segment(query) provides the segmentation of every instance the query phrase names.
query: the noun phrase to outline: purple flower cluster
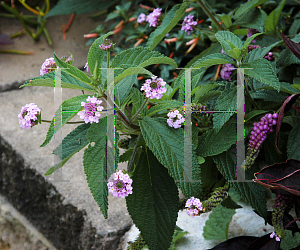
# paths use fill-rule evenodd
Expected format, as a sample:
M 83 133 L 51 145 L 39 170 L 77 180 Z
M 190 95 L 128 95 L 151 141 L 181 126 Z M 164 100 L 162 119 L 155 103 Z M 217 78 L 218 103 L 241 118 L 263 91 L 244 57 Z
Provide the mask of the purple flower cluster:
M 153 98 L 159 99 L 161 98 L 163 93 L 166 93 L 167 89 L 165 87 L 161 87 L 166 85 L 166 82 L 161 78 L 157 78 L 157 76 L 152 76 L 151 79 L 147 79 L 143 85 L 140 90 L 144 90 L 146 94 L 146 98 L 155 99 Z
M 248 149 L 247 156 L 245 160 L 245 168 L 249 168 L 253 163 L 259 152 L 260 147 L 265 139 L 266 139 L 268 133 L 273 132 L 273 131 L 272 127 L 277 124 L 278 113 L 274 113 L 273 115 L 269 113 L 265 115 L 265 116 L 261 118 L 260 122 L 256 123 L 253 124 L 253 128 L 251 132 L 249 144 Z
M 248 53 L 255 49 L 259 48 L 261 46 L 257 45 L 249 45 L 248 48 Z
M 88 66 L 88 62 L 87 62 L 84 67 L 84 70 L 85 68 L 88 73 L 90 71 Z
M 231 77 L 230 76 L 231 74 L 234 69 L 234 65 L 230 64 L 223 64 L 222 67 L 221 72 L 220 70 L 220 74 L 223 79 L 231 81 Z
M 257 33 L 260 33 L 260 31 L 256 29 L 249 28 L 248 30 L 247 37 L 248 38 Z M 256 43 L 256 40 L 254 39 L 251 41 L 254 43 Z
M 109 190 L 110 193 L 114 196 L 120 198 L 124 198 L 130 194 L 132 194 L 132 188 L 131 183 L 132 185 L 132 180 L 129 176 L 128 174 L 123 174 L 122 170 L 119 170 L 119 171 L 115 173 L 109 178 L 107 186 L 108 186 Z
M 109 39 L 105 39 L 103 43 L 100 45 L 99 44 L 100 49 L 104 50 L 105 51 L 109 51 L 113 49 L 113 46 L 116 44 L 112 44 L 114 43 Z
M 145 21 L 146 19 L 146 15 L 143 13 L 141 13 L 137 19 L 137 23 L 141 23 Z
M 274 232 L 273 231 L 270 235 L 270 238 L 274 238 L 274 236 L 276 241 L 280 241 L 280 236 L 278 235 Z
M 193 17 L 194 17 L 193 15 L 189 15 L 185 17 L 183 23 L 182 22 L 182 26 L 181 30 L 183 30 L 188 33 L 189 36 L 192 30 L 193 32 L 193 27 L 197 25 L 197 21 L 193 21 Z
M 268 52 L 264 57 L 266 59 L 270 61 L 273 61 L 274 59 L 273 53 L 272 52 Z
M 202 204 L 198 198 L 191 197 L 191 198 L 187 200 L 185 206 L 187 209 L 187 214 L 192 217 L 199 216 L 200 216 L 199 211 L 202 211 L 203 207 L 202 209 Z
M 170 118 L 166 120 L 168 121 L 167 122 L 170 127 L 179 128 L 181 127 L 181 122 L 182 124 L 185 120 L 185 118 L 180 114 L 178 110 L 174 109 L 175 110 L 172 110 L 166 115 Z M 174 122 L 174 120 L 176 117 L 177 119 Z
M 100 105 L 103 102 L 95 97 L 94 96 L 92 97 L 89 96 L 87 99 L 88 103 L 82 102 L 81 101 L 81 106 L 84 106 L 84 110 L 77 113 L 77 115 L 79 115 L 81 119 L 84 119 L 85 123 L 86 123 L 90 122 L 91 124 L 94 122 L 98 123 L 99 121 L 99 117 L 101 116 L 100 111 L 102 111 L 104 107 Z
M 40 75 L 43 76 L 43 75 L 52 71 L 56 69 L 57 68 L 59 67 L 57 66 L 53 57 L 49 57 L 51 58 L 46 59 L 44 63 L 42 65 L 40 71 Z
M 157 8 L 155 9 L 154 9 L 152 13 L 151 13 L 147 16 L 143 13 L 140 14 L 137 20 L 138 23 L 140 23 L 146 20 L 149 24 L 149 27 L 156 27 L 158 23 L 158 18 L 159 18 L 161 14 L 161 10 L 162 10 L 161 8 Z
M 41 110 L 33 103 L 29 103 L 31 104 L 26 104 L 26 105 L 22 107 L 21 111 L 18 116 L 19 120 L 19 124 L 22 128 L 26 129 L 24 128 L 28 129 L 36 124 L 35 121 L 39 118 L 37 118 Z

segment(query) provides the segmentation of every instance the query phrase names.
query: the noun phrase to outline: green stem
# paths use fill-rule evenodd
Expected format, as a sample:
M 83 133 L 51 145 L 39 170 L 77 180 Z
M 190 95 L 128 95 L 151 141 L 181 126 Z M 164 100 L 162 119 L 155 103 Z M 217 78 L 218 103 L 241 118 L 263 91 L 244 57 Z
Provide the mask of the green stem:
M 222 27 L 214 16 L 202 1 L 203 0 L 197 0 L 197 1 L 203 10 L 210 19 L 211 17 L 212 22 L 216 25 L 219 30 L 224 30 L 224 28 Z
M 53 44 L 50 36 L 46 28 L 44 27 L 43 31 L 45 35 L 47 41 L 50 46 Z
M 138 144 L 139 139 L 142 133 L 140 132 L 139 136 L 137 138 L 135 146 L 131 157 L 130 162 L 128 165 L 127 172 L 130 172 L 130 169 L 133 162 L 133 160 L 135 156 Z
M 109 68 L 110 64 L 110 51 L 107 51 L 107 68 Z
M 42 24 L 41 27 L 38 28 L 36 34 L 33 34 L 34 41 L 35 40 L 37 40 L 38 39 L 40 35 L 43 31 L 45 27 L 47 19 L 45 19 Z
M 146 98 L 143 104 L 140 108 L 130 120 L 129 123 L 133 123 L 135 119 L 139 114 L 144 107 L 147 102 L 147 100 Z
M 10 38 L 14 38 L 19 36 L 23 34 L 24 32 L 24 30 L 21 31 L 16 33 L 15 33 L 11 35 L 10 34 Z
M 248 75 L 246 82 L 245 83 L 245 87 L 246 93 L 250 99 L 251 102 L 257 110 L 260 110 L 259 106 L 258 106 L 251 96 L 250 92 L 249 92 L 247 84 L 249 76 Z
M 27 55 L 31 55 L 34 53 L 32 52 L 25 51 L 13 50 L 0 50 L 0 53 L 11 53 L 16 54 Z

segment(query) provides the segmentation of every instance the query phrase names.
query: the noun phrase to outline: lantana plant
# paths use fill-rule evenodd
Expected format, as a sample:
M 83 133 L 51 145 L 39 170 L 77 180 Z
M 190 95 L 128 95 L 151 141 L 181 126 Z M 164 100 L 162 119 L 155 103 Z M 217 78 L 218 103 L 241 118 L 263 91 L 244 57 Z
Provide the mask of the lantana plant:
M 300 109 L 297 103 L 300 92 L 298 72 L 287 69 L 299 63 L 299 34 L 291 40 L 283 35 L 270 44 L 263 40 L 280 34 L 274 20 L 258 30 L 256 22 L 248 25 L 243 14 L 262 11 L 256 9 L 258 2 L 253 0 L 243 5 L 233 13 L 235 22 L 245 24 L 247 28 L 242 33 L 229 15 L 215 16 L 198 0 L 199 4 L 211 20 L 210 38 L 213 44 L 186 64 L 178 73 L 173 82 L 166 82 L 162 76 L 153 74 L 147 66 L 166 65 L 174 69 L 178 67 L 177 62 L 154 49 L 178 23 L 185 33 L 196 30 L 193 16 L 185 14 L 191 3 L 187 1 L 176 5 L 160 18 L 163 12 L 160 7 L 138 17 L 137 23 L 148 22 L 155 30 L 149 35 L 146 46 L 128 48 L 114 55 L 114 42 L 106 38 L 114 32 L 107 33 L 96 39 L 90 47 L 84 72 L 71 65 L 73 60 L 60 59 L 56 54 L 43 65 L 50 65 L 51 71 L 45 73 L 43 67 L 40 76 L 30 80 L 22 86 L 41 86 L 54 87 L 55 71 L 61 70 L 61 87 L 81 90 L 82 94 L 64 101 L 62 107 L 64 111 L 79 111 L 75 113 L 68 112 L 62 113 L 62 126 L 66 125 L 75 116 L 83 120 L 62 142 L 62 147 L 69 145 L 68 155 L 61 156 L 62 166 L 74 154 L 84 148 L 83 164 L 90 189 L 104 217 L 108 216 L 108 193 L 120 198 L 125 198 L 129 214 L 141 233 L 133 246 L 147 245 L 151 249 L 168 249 L 172 242 L 179 210 L 186 209 L 187 214 L 194 217 L 210 211 L 210 218 L 218 217 L 224 211 L 231 215 L 222 220 L 226 232 L 235 209 L 241 208 L 232 194 L 237 194 L 253 208 L 265 221 L 274 226 L 274 231 L 250 242 L 248 249 L 281 249 L 290 241 L 297 241 L 299 213 L 300 123 L 297 113 Z M 114 173 L 109 174 L 107 159 L 108 135 L 108 106 L 112 106 L 115 112 Z M 43 122 L 39 108 L 32 103 L 22 108 L 19 118 L 22 128 L 28 128 Z M 237 128 L 242 114 L 244 134 L 238 136 L 244 145 L 245 161 L 238 166 L 237 150 Z M 265 186 L 275 193 L 275 203 L 271 212 L 267 210 Z M 55 134 L 53 118 L 46 139 L 41 146 L 46 146 Z M 212 239 L 215 232 L 208 220 L 203 237 Z M 117 170 L 118 162 L 128 162 L 127 170 Z M 245 179 L 237 181 L 237 168 L 245 173 Z M 224 245 L 239 244 L 239 239 L 231 239 Z M 58 167 L 53 166 L 44 175 L 51 175 Z M 114 81 L 105 73 L 114 70 Z M 282 8 L 270 14 L 270 18 L 281 13 Z M 289 214 L 294 205 L 297 218 Z M 127 151 L 119 156 L 119 148 L 123 148 Z M 185 198 L 179 200 L 179 188 Z M 285 41 L 288 47 L 280 52 Z M 87 95 L 83 91 L 91 91 L 93 95 Z M 114 88 L 114 100 L 110 97 Z M 137 79 L 142 76 L 142 85 Z M 222 249 L 220 245 L 213 249 Z M 263 12 L 260 17 L 266 17 Z M 297 235 L 292 236 L 289 231 Z

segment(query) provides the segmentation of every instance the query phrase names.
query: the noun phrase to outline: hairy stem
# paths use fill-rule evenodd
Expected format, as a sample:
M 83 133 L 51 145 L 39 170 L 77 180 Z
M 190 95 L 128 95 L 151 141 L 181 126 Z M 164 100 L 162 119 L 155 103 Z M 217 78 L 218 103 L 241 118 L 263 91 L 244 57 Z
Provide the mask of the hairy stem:
M 144 107 L 147 102 L 147 100 L 146 98 L 143 104 L 140 108 L 131 119 L 131 120 L 128 122 L 133 123 L 135 119 L 139 114 Z

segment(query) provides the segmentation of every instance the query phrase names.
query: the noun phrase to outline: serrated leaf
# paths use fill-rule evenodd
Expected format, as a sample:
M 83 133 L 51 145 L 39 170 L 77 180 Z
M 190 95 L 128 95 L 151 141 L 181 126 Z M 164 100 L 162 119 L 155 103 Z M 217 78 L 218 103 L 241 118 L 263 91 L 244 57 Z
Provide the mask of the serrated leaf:
M 47 170 L 47 172 L 43 175 L 47 176 L 51 175 L 54 172 L 64 166 L 64 165 L 72 156 L 73 155 L 69 155 L 69 156 L 65 158 L 60 162 L 54 166 L 53 166 Z
M 139 122 L 141 129 L 143 137 L 147 145 L 156 157 L 160 163 L 167 167 L 171 176 L 176 180 L 181 180 L 176 183 L 186 197 L 199 197 L 201 192 L 201 187 L 199 182 L 184 182 L 184 158 L 184 132 L 182 128 L 176 129 L 172 128 L 167 125 L 166 119 L 158 118 L 142 117 Z M 193 156 L 191 160 L 192 162 L 192 180 L 200 180 L 200 171 L 196 156 L 193 151 Z M 189 169 L 185 171 L 191 171 Z
M 129 68 L 125 70 L 114 79 L 115 81 L 115 83 L 117 83 L 127 77 L 133 75 L 142 74 L 149 75 L 151 77 L 153 74 L 149 71 L 141 67 L 132 67 L 130 68 Z
M 137 75 L 132 75 L 123 79 L 116 84 L 114 88 L 115 92 L 115 100 L 116 104 L 120 107 L 123 106 L 124 103 L 126 103 L 126 98 L 127 100 L 129 96 L 131 91 L 132 86 L 137 82 Z
M 234 115 L 237 109 L 237 91 L 236 87 L 233 83 L 229 88 L 226 88 L 218 98 L 216 103 L 214 109 L 220 111 L 225 111 L 223 112 L 215 112 L 213 115 L 213 123 L 215 131 L 218 132 L 222 127 L 230 118 L 230 117 Z M 229 111 L 233 111 L 234 112 L 229 112 Z
M 234 49 L 236 48 L 240 50 L 241 50 L 243 46 L 241 39 L 239 38 L 231 32 L 227 31 L 218 31 L 215 35 L 217 39 L 220 43 L 223 49 L 226 54 L 230 54 L 230 52 L 229 51 Z
M 276 33 L 276 29 L 281 13 L 284 6 L 287 0 L 283 0 L 278 4 L 277 8 L 272 11 L 269 15 L 265 23 L 265 31 L 266 33 L 275 35 Z
M 160 26 L 157 27 L 154 32 L 151 33 L 148 39 L 146 46 L 150 48 L 150 50 L 153 50 L 157 45 L 173 27 L 177 24 L 184 14 L 190 3 L 188 2 L 184 2 L 181 4 L 177 4 L 174 6 L 172 8 L 167 14 L 164 18 L 164 19 Z
M 243 4 L 235 11 L 235 16 L 234 14 L 235 19 L 236 19 L 241 16 L 247 13 L 250 9 L 262 4 L 268 1 L 266 0 L 251 0 Z
M 45 15 L 45 19 L 51 16 L 62 15 L 71 14 L 69 13 L 80 14 L 85 13 L 92 12 L 96 10 L 100 11 L 105 9 L 111 6 L 116 2 L 118 1 L 114 0 L 107 0 L 101 1 L 87 0 L 83 2 L 80 0 L 71 0 L 73 1 L 67 0 L 61 0 Z
M 142 62 L 139 66 L 140 67 L 145 67 L 150 65 L 159 64 L 166 64 L 171 65 L 175 68 L 177 68 L 177 63 L 172 59 L 168 57 L 152 57 L 146 61 Z
M 283 92 L 291 94 L 294 94 L 299 92 L 297 88 L 294 87 L 294 85 L 292 85 L 288 82 L 280 82 L 280 91 Z M 255 89 L 258 90 L 265 89 L 272 90 L 273 90 L 273 87 L 269 86 L 265 86 Z
M 257 60 L 247 63 L 243 64 L 243 68 L 253 68 L 251 69 L 244 69 L 244 74 L 254 78 L 261 82 L 271 86 L 276 90 L 279 92 L 280 90 L 280 83 L 275 73 L 273 68 L 268 60 L 264 59 L 257 59 Z
M 78 152 L 88 144 L 89 142 L 86 137 L 86 134 L 91 124 L 89 123 L 87 124 L 83 124 L 77 127 L 64 138 L 60 144 L 55 150 L 54 148 L 53 154 L 57 155 L 62 161 L 70 155 L 73 155 Z
M 192 68 L 200 68 L 204 67 L 209 66 L 220 64 L 229 64 L 233 63 L 232 59 L 226 55 L 225 55 L 221 53 L 215 53 L 204 57 L 196 61 L 192 66 Z
M 284 49 L 280 54 L 279 58 L 276 61 L 276 67 L 289 66 L 287 65 L 294 64 L 300 64 L 300 60 L 293 54 L 292 53 L 289 49 Z
M 100 49 L 99 45 L 101 45 L 107 37 L 114 34 L 113 32 L 108 32 L 108 33 L 103 35 L 95 40 L 91 46 L 89 50 L 87 59 L 90 72 L 92 72 L 93 76 L 95 79 L 100 78 L 101 72 L 101 67 L 104 57 L 104 51 Z
M 145 101 L 145 97 L 138 89 L 134 88 L 133 87 L 132 92 L 133 94 L 131 99 L 132 99 L 133 104 L 132 109 L 132 116 L 136 115 L 135 114 L 141 107 Z M 141 111 L 140 114 L 144 116 L 145 115 L 146 115 L 148 111 L 147 106 L 146 104 Z
M 230 186 L 232 186 L 235 190 L 241 197 L 243 199 L 251 205 L 253 209 L 259 212 L 259 214 L 267 221 L 267 213 L 266 198 L 265 189 L 260 185 L 256 183 L 252 182 L 231 182 Z M 236 180 L 236 146 L 234 145 L 227 151 L 213 157 L 214 162 L 216 163 L 219 170 L 226 180 Z M 245 174 L 246 178 L 245 179 L 249 178 L 253 178 L 253 174 L 251 175 L 248 170 Z
M 90 84 L 91 82 L 88 76 L 83 72 L 77 68 L 63 61 L 56 56 L 55 51 L 54 54 L 54 59 L 56 63 L 59 68 L 63 68 L 61 70 L 72 76 L 77 79 L 87 84 Z
M 66 88 L 84 90 L 91 91 L 95 90 L 92 87 L 85 83 L 73 77 L 65 72 L 61 71 L 61 81 L 62 79 L 61 86 L 62 88 Z M 21 88 L 27 86 L 38 86 L 51 87 L 55 87 L 55 72 L 53 71 L 42 76 L 36 77 L 30 80 L 26 81 L 25 82 L 24 84 L 19 87 Z
M 264 24 L 267 17 L 267 14 L 260 8 L 252 8 L 241 16 L 237 18 L 235 22 L 234 21 L 234 25 L 239 25 L 243 27 L 251 28 L 256 29 L 260 31 L 263 31 L 264 29 Z M 247 35 L 248 29 L 245 29 L 245 33 L 240 35 Z M 243 29 L 237 29 L 236 31 L 239 31 Z M 238 35 L 236 32 L 233 32 L 237 35 Z
M 108 214 L 107 215 L 108 205 L 108 190 L 106 178 L 107 173 L 106 170 L 106 141 L 107 121 L 107 117 L 103 117 L 105 118 L 99 119 L 99 123 L 95 123 L 91 124 L 86 136 L 90 143 L 95 142 L 94 146 L 90 145 L 84 150 L 83 163 L 87 181 L 92 194 L 95 200 L 98 204 L 104 216 L 107 220 Z
M 62 110 L 65 111 L 72 111 L 76 110 L 76 112 L 63 112 L 62 115 L 62 126 L 64 125 L 75 116 L 77 115 L 78 111 L 80 111 L 83 107 L 81 106 L 81 102 L 86 100 L 87 99 L 89 95 L 78 95 L 80 96 L 73 97 L 69 99 L 68 99 L 62 103 Z M 54 126 L 54 118 L 53 118 L 50 125 L 47 133 L 46 138 L 42 145 L 40 145 L 40 147 L 44 147 L 45 146 L 49 143 L 53 136 L 57 131 L 55 131 Z M 56 119 L 57 122 L 61 121 L 60 120 L 61 109 L 57 109 L 59 110 L 56 110 L 56 114 L 59 114 Z M 58 119 L 59 117 L 59 121 L 57 121 Z
M 195 92 L 195 98 L 194 96 L 193 102 L 197 103 L 200 99 L 203 96 L 209 91 L 214 88 L 217 87 L 222 86 L 218 84 L 207 84 L 209 85 L 199 86 L 193 90 L 191 94 L 193 95 Z
M 221 202 L 221 205 L 226 208 L 231 209 L 238 209 L 243 207 L 239 205 L 233 200 L 232 200 L 230 196 L 229 195 L 226 199 Z
M 119 161 L 120 163 L 123 162 L 129 161 L 131 158 L 133 151 L 133 149 L 129 149 L 126 151 L 121 155 L 120 154 Z
M 279 93 L 275 90 L 267 90 L 264 89 L 257 91 L 250 94 L 253 99 L 262 99 L 266 101 L 280 102 L 284 102 L 286 98 L 286 94 L 282 92 Z
M 224 241 L 228 239 L 228 228 L 234 214 L 236 213 L 234 209 L 230 209 L 226 208 L 221 205 L 220 205 L 216 208 L 215 208 L 209 216 L 209 219 L 207 220 L 203 229 L 203 237 L 207 240 L 219 240 Z
M 262 33 L 259 33 L 255 34 L 248 38 L 247 39 L 244 44 L 243 47 L 243 49 L 247 49 L 250 44 L 253 40 L 254 39 L 258 36 L 264 34 Z
M 287 149 L 287 153 L 288 159 L 295 159 L 300 160 L 300 150 L 299 152 L 300 144 L 300 124 L 299 120 L 297 123 L 290 133 L 288 139 Z
M 156 113 L 162 111 L 169 112 L 170 109 L 178 108 L 184 105 L 180 102 L 176 100 L 167 100 L 165 101 L 159 102 L 158 104 L 150 108 L 148 112 L 147 116 L 152 116 Z
M 235 59 L 238 60 L 239 59 L 241 54 L 241 50 L 239 48 L 236 48 L 232 49 L 228 51 L 231 56 Z
M 227 150 L 231 147 L 232 144 L 236 143 L 236 124 L 225 124 L 221 129 L 221 130 L 217 132 L 213 129 L 210 130 L 203 134 L 199 139 L 199 141 L 197 149 L 197 155 L 204 157 L 209 156 L 217 155 Z
M 133 189 L 133 193 L 126 197 L 126 202 L 128 211 L 135 224 L 139 229 L 143 237 L 150 249 L 159 249 L 164 250 L 169 248 L 172 240 L 178 214 L 179 207 L 178 198 L 178 190 L 175 184 L 174 179 L 170 177 L 166 168 L 160 164 L 150 150 L 146 149 L 147 150 L 142 152 L 132 177 L 133 181 L 132 185 Z
M 284 238 L 281 241 L 280 248 L 283 250 L 287 250 L 296 249 L 300 244 L 300 233 L 296 232 L 294 236 L 293 237 L 292 231 L 288 230 L 285 230 L 286 234 Z

